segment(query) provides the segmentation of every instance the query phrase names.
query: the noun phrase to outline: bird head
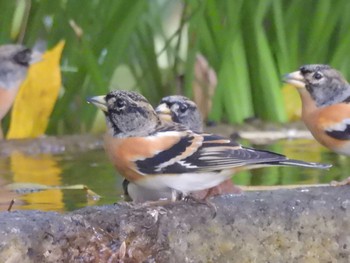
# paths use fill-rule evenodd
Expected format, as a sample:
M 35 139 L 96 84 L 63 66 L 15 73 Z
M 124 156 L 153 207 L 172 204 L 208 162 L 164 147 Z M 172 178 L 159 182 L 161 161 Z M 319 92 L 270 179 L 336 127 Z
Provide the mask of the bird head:
M 28 69 L 30 65 L 37 62 L 41 60 L 41 53 L 32 50 L 22 45 L 11 44 L 0 46 L 0 87 L 8 89 L 18 87 L 26 77 Z
M 119 90 L 109 92 L 108 95 L 91 97 L 87 99 L 88 102 L 93 104 L 104 112 L 108 128 L 111 135 L 119 137 L 123 137 L 144 136 L 150 134 L 159 125 L 160 121 L 156 113 L 150 103 L 141 95 L 135 92 Z
M 292 85 L 299 89 L 300 94 L 305 90 L 310 94 L 312 98 L 316 103 L 317 107 L 321 107 L 334 104 L 339 103 L 347 99 L 350 95 L 350 86 L 340 72 L 334 69 L 327 65 L 317 64 L 312 64 L 308 65 L 300 66 L 299 70 L 285 75 L 284 78 L 284 82 Z
M 178 95 L 174 95 L 172 96 L 168 96 L 163 98 L 160 103 L 156 109 L 157 114 L 159 115 L 162 120 L 166 121 L 170 121 L 184 125 L 190 129 L 195 131 L 202 132 L 203 123 L 201 115 L 195 103 L 186 97 Z

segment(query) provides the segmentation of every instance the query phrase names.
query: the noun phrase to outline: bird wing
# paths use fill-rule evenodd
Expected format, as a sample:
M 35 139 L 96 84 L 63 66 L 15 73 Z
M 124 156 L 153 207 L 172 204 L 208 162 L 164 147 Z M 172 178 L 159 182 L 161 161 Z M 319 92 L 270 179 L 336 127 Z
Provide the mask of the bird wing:
M 337 104 L 326 107 L 321 110 L 318 116 L 318 124 L 321 129 L 329 136 L 335 139 L 340 140 L 350 140 L 350 104 L 344 103 L 340 104 Z
M 350 140 L 350 118 L 346 118 L 348 119 L 343 119 L 341 122 L 334 124 L 331 125 L 326 128 L 325 129 L 325 133 L 329 136 L 339 140 Z
M 180 136 L 178 140 L 166 149 L 157 152 L 154 156 L 135 160 L 135 167 L 143 174 L 172 174 L 196 172 L 210 172 L 217 171 L 250 165 L 278 162 L 288 160 L 285 156 L 267 151 L 261 151 L 243 147 L 239 144 L 229 139 L 217 135 L 196 133 L 189 131 L 172 131 L 168 134 Z M 167 132 L 161 131 L 152 136 L 154 138 L 163 138 Z M 153 145 L 157 145 L 156 140 Z

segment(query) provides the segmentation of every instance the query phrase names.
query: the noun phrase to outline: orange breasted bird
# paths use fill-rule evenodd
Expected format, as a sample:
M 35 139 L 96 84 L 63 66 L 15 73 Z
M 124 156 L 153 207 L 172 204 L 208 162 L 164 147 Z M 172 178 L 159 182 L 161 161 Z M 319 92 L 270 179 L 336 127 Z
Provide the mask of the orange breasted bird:
M 196 103 L 184 96 L 178 95 L 171 95 L 163 98 L 160 103 L 155 110 L 162 120 L 166 120 L 182 124 L 189 128 L 190 130 L 204 133 L 203 132 L 203 119 L 202 115 L 197 106 Z M 195 193 L 195 196 L 203 196 L 208 197 L 223 194 L 241 193 L 243 191 L 238 187 L 234 186 L 230 177 L 229 179 L 216 186 L 212 188 Z
M 105 149 L 113 164 L 120 174 L 130 182 L 145 188 L 161 191 L 165 189 L 171 189 L 186 195 L 191 192 L 211 188 L 230 178 L 236 171 L 261 167 L 281 165 L 328 169 L 331 165 L 289 159 L 283 155 L 271 152 L 244 147 L 231 139 L 216 135 L 193 131 L 181 124 L 162 121 L 148 101 L 141 95 L 135 92 L 119 90 L 110 91 L 107 95 L 89 98 L 88 101 L 102 110 L 105 114 L 107 126 L 107 133 L 105 137 Z
M 185 96 L 177 95 L 171 95 L 163 98 L 155 110 L 161 120 L 165 122 L 173 122 L 182 124 L 192 130 L 199 132 L 203 132 L 203 118 L 196 104 Z M 135 202 L 155 201 L 157 200 L 172 199 L 174 193 L 169 188 L 169 191 L 164 190 L 159 192 L 157 191 L 146 189 L 130 183 L 125 179 L 123 183 L 124 193 L 130 197 Z M 241 193 L 241 189 L 233 185 L 231 178 L 212 188 L 191 193 L 196 199 L 202 199 L 221 194 Z
M 350 155 L 350 85 L 340 72 L 327 65 L 316 64 L 300 66 L 299 70 L 285 75 L 284 81 L 296 87 L 300 95 L 302 102 L 302 120 L 310 131 L 315 139 L 321 144 L 335 152 L 346 155 Z

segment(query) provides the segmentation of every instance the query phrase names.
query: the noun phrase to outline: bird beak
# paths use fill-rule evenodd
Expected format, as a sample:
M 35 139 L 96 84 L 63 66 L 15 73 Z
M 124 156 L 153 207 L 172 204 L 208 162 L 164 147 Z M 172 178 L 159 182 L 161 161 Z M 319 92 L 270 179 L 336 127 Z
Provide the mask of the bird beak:
M 43 60 L 43 53 L 42 53 L 38 51 L 33 50 L 31 54 L 30 60 L 29 63 L 30 65 L 41 61 Z
M 93 104 L 104 112 L 108 112 L 108 110 L 106 100 L 106 96 L 97 96 L 93 97 L 87 98 L 87 102 Z
M 297 71 L 284 75 L 283 81 L 286 83 L 290 84 L 298 88 L 305 88 L 305 80 L 303 76 L 300 71 Z
M 166 103 L 161 103 L 163 104 L 158 105 L 156 109 L 155 110 L 156 112 L 161 118 L 162 119 L 166 121 L 172 121 L 171 115 L 171 111 L 169 107 L 168 107 Z

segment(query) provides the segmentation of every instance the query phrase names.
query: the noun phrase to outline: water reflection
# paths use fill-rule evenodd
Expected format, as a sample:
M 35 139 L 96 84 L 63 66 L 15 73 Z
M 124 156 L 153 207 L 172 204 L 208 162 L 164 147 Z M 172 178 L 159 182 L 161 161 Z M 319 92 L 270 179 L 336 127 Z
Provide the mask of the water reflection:
M 111 204 L 117 201 L 121 200 L 122 190 L 121 186 L 122 178 L 116 174 L 115 170 L 110 164 L 103 150 L 67 155 L 50 155 L 44 154 L 30 157 L 20 153 L 15 153 L 9 158 L 0 159 L 0 210 L 6 210 L 12 198 L 17 198 L 12 210 L 23 209 L 33 209 L 63 211 L 71 211 L 89 205 Z M 252 146 L 257 148 L 269 150 L 284 154 L 292 158 L 315 162 L 333 163 L 334 167 L 328 171 L 312 169 L 287 167 L 280 167 L 266 168 L 243 172 L 234 176 L 234 183 L 244 185 L 284 185 L 328 183 L 333 180 L 342 180 L 349 176 L 346 171 L 349 166 L 349 159 L 329 152 L 320 146 L 315 141 L 307 140 L 296 140 L 290 141 L 284 140 L 272 145 L 264 146 Z M 22 183 L 38 184 L 46 186 L 58 186 L 85 185 L 102 197 L 98 201 L 88 198 L 86 190 L 68 189 L 51 189 L 21 194 L 9 190 L 6 185 L 15 183 Z
M 8 158 L 0 159 L 0 211 L 8 210 L 7 209 L 11 200 L 15 198 L 16 200 L 12 210 L 21 209 L 37 209 L 46 211 L 50 210 L 55 211 L 69 211 L 89 205 L 104 204 L 108 204 L 113 203 L 121 199 L 121 187 L 117 188 L 121 183 L 122 179 L 116 175 L 115 171 L 110 165 L 103 151 L 91 151 L 84 154 L 60 155 L 55 155 L 43 154 L 35 156 L 28 156 L 21 153 L 14 153 Z M 86 186 L 93 191 L 101 195 L 101 199 L 97 201 L 92 198 L 87 193 L 86 189 L 75 189 L 77 184 Z M 67 189 L 54 189 L 57 186 L 63 186 Z M 71 185 L 73 189 L 68 189 Z
M 62 170 L 59 166 L 58 162 L 50 155 L 44 154 L 33 157 L 34 156 L 27 156 L 21 153 L 13 153 L 10 158 L 10 169 L 12 173 L 12 181 L 15 183 L 35 183 L 50 186 L 57 186 L 61 185 L 61 180 Z M 64 210 L 63 195 L 61 190 L 55 189 L 51 190 L 47 190 L 28 194 L 22 196 L 21 199 L 25 204 L 23 208 L 33 209 L 38 205 L 40 206 L 40 210 L 55 210 L 59 211 Z

